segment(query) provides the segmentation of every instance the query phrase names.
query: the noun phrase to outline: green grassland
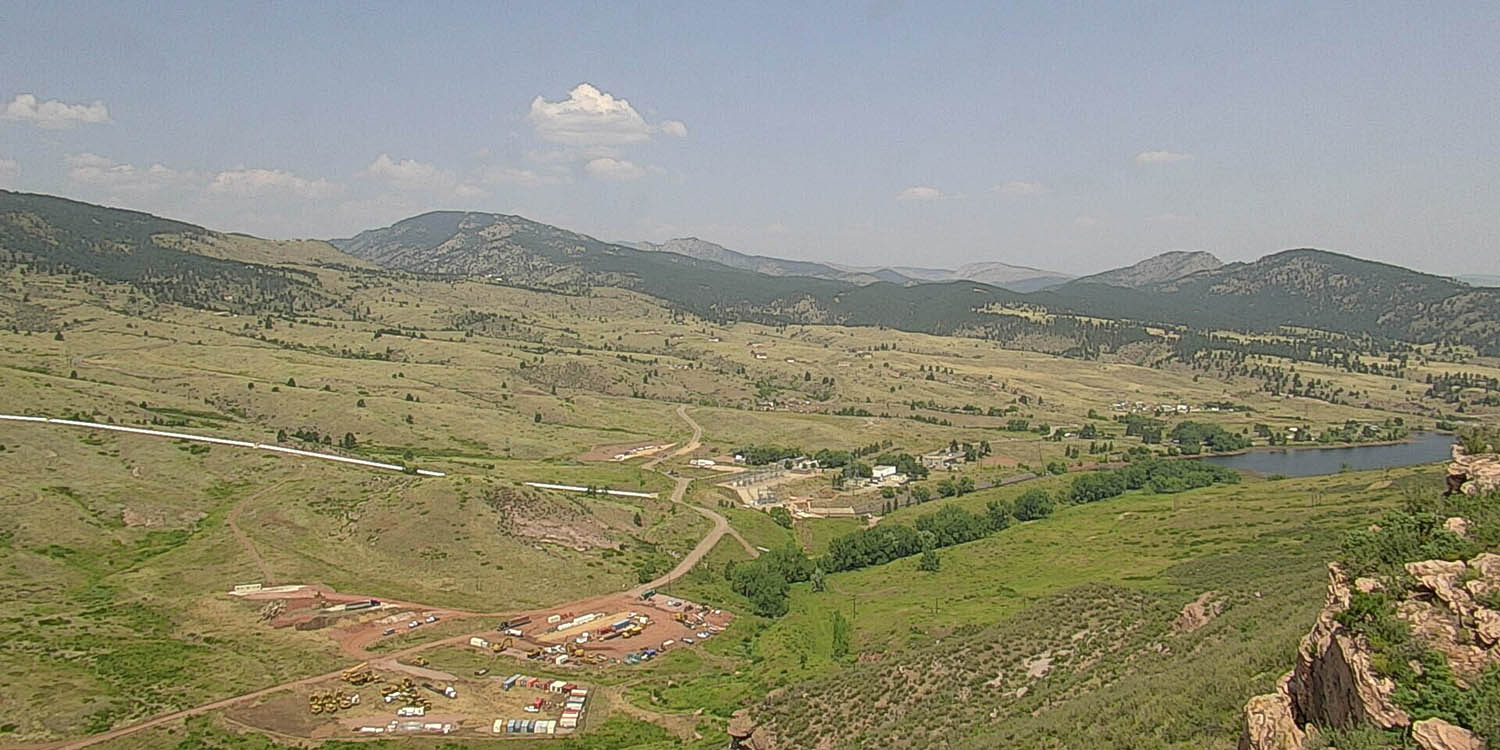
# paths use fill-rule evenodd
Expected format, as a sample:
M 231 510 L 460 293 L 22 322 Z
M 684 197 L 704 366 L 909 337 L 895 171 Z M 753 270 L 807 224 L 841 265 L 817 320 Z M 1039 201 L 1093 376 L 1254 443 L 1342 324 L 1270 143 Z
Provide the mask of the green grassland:
M 288 314 L 237 314 L 155 303 L 129 287 L 74 275 L 0 274 L 0 412 L 83 418 L 266 442 L 312 430 L 332 441 L 321 449 L 444 471 L 442 479 L 371 471 L 224 446 L 208 447 L 71 427 L 6 423 L 0 427 L 0 602 L 0 714 L 27 718 L 0 734 L 5 742 L 68 738 L 332 668 L 342 663 L 326 636 L 262 626 L 253 608 L 222 596 L 234 584 L 262 580 L 252 547 L 276 583 L 320 583 L 360 594 L 484 611 L 545 605 L 627 588 L 686 553 L 709 528 L 704 518 L 667 500 L 672 481 L 633 462 L 583 461 L 596 445 L 687 442 L 691 430 L 673 412 L 686 403 L 703 429 L 703 457 L 758 443 L 844 449 L 890 440 L 894 450 L 921 453 L 955 441 L 989 441 L 1006 464 L 962 471 L 986 481 L 1060 458 L 1069 445 L 1003 429 L 1009 417 L 1060 427 L 1109 422 L 1111 402 L 1198 403 L 1229 400 L 1255 411 L 1193 414 L 1240 432 L 1256 422 L 1325 425 L 1415 416 L 1427 373 L 1451 370 L 1430 361 L 1398 380 L 1297 362 L 1297 369 L 1372 395 L 1367 405 L 1269 396 L 1252 379 L 1113 361 L 1083 361 L 1001 348 L 992 342 L 865 328 L 709 324 L 633 292 L 605 289 L 563 296 L 474 281 L 441 281 L 362 270 L 311 244 L 273 248 L 232 237 L 208 252 L 268 259 L 316 278 L 327 296 L 321 306 Z M 706 649 L 714 668 L 682 684 L 677 656 L 648 668 L 625 695 L 636 705 L 689 711 L 699 689 L 713 718 L 776 687 L 817 683 L 849 666 L 828 656 L 829 620 L 836 609 L 853 621 L 857 653 L 912 652 L 963 628 L 1000 628 L 1085 583 L 1121 587 L 1144 599 L 1135 612 L 1171 612 L 1204 586 L 1250 588 L 1249 579 L 1182 576 L 1180 565 L 1244 555 L 1277 561 L 1265 575 L 1316 586 L 1323 530 L 1343 528 L 1392 501 L 1394 491 L 1364 492 L 1369 476 L 1205 489 L 1172 497 L 1137 496 L 1071 509 L 944 553 L 941 572 L 917 573 L 914 559 L 835 576 L 825 594 L 794 586 L 791 614 L 774 623 L 747 616 Z M 734 509 L 725 514 L 752 545 L 771 548 L 793 540 L 813 555 L 861 522 L 804 520 L 788 532 L 757 511 Z M 673 591 L 743 610 L 721 572 L 746 552 L 728 537 Z M 526 480 L 659 492 L 654 500 L 529 491 Z M 975 507 L 1055 479 L 943 501 Z M 716 510 L 721 493 L 699 480 L 690 500 Z M 906 523 L 930 506 L 899 510 L 885 522 Z M 1450 368 L 1496 373 L 1495 362 L 1475 361 Z M 228 524 L 234 511 L 250 548 Z M 873 416 L 834 416 L 847 407 Z M 773 715 L 795 713 L 772 701 Z

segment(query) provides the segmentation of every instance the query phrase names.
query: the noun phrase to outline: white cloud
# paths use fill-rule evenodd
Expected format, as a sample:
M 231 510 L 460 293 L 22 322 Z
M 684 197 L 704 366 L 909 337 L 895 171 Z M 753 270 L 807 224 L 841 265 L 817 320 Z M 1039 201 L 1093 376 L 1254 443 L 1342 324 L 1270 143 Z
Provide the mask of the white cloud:
M 907 187 L 897 195 L 897 200 L 906 201 L 925 201 L 936 200 L 945 197 L 945 194 L 940 190 L 934 187 L 923 185 Z
M 199 181 L 199 176 L 192 172 L 172 169 L 158 163 L 144 168 L 139 168 L 132 164 L 120 162 L 92 153 L 81 153 L 65 155 L 64 162 L 68 168 L 66 175 L 68 180 L 75 183 L 112 191 L 133 192 L 144 192 L 169 188 L 190 186 Z
M 288 194 L 303 198 L 324 198 L 333 196 L 342 191 L 342 186 L 323 179 L 306 179 L 288 171 L 257 168 L 241 168 L 219 172 L 208 186 L 209 192 L 244 197 L 255 197 L 278 194 Z
M 992 190 L 1008 197 L 1022 197 L 1039 196 L 1052 192 L 1050 187 L 1040 182 L 1032 181 L 1013 180 L 994 186 Z
M 1088 215 L 1080 215 L 1074 219 L 1074 225 L 1081 227 L 1093 227 L 1098 225 L 1099 221 L 1096 217 Z
M 1178 225 L 1191 223 L 1194 221 L 1194 217 L 1171 212 L 1167 212 L 1145 218 L 1147 223 L 1159 225 Z
M 585 164 L 584 169 L 589 175 L 601 179 L 620 181 L 633 180 L 644 176 L 646 172 L 644 168 L 629 161 L 606 157 L 602 157 L 591 160 Z
M 440 190 L 450 188 L 457 184 L 457 179 L 451 171 L 442 169 L 432 164 L 409 159 L 397 161 L 390 158 L 388 154 L 382 153 L 360 173 L 363 176 L 384 181 L 400 189 L 411 190 Z
M 14 160 L 4 158 L 0 158 L 0 187 L 11 187 L 15 185 L 20 172 L 19 164 Z
M 1162 150 L 1146 151 L 1138 153 L 1134 158 L 1138 164 L 1172 163 L 1190 160 L 1194 158 L 1192 154 Z
M 574 146 L 617 146 L 649 140 L 654 134 L 662 133 L 678 137 L 686 137 L 686 127 L 681 121 L 667 120 L 655 126 L 649 125 L 626 99 L 615 97 L 587 83 L 581 83 L 570 91 L 567 99 L 551 103 L 539 95 L 532 101 L 527 118 L 531 123 L 537 136 L 547 141 Z
M 791 231 L 790 227 L 784 223 L 778 221 L 770 224 L 765 227 L 764 231 L 770 234 L 785 234 Z
M 67 129 L 82 123 L 104 124 L 112 122 L 105 104 L 101 100 L 88 104 L 69 104 L 56 100 L 39 101 L 33 93 L 17 94 L 0 115 L 0 119 L 31 122 L 40 127 L 50 129 Z
M 460 198 L 474 198 L 485 197 L 489 194 L 481 188 L 468 184 L 461 184 L 454 188 L 454 194 Z
M 554 171 L 540 173 L 534 170 L 509 167 L 494 166 L 483 169 L 480 173 L 480 180 L 487 184 L 498 184 L 527 186 L 550 185 L 568 182 L 572 179 L 568 174 Z

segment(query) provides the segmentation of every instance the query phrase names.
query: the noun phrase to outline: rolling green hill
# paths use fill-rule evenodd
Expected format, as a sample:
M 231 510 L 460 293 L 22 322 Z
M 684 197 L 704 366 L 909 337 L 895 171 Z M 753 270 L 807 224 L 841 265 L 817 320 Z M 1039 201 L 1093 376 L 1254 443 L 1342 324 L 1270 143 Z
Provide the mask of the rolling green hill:
M 1500 354 L 1500 289 L 1477 287 L 1400 267 L 1314 249 L 1287 250 L 1249 263 L 1188 263 L 1202 269 L 1184 276 L 1144 272 L 1129 276 L 1130 287 L 1087 278 L 1027 294 L 973 281 L 857 283 L 813 276 L 771 275 L 672 252 L 638 250 L 515 216 L 466 212 L 432 212 L 327 244 L 246 242 L 190 224 L 52 197 L 0 191 L 0 246 L 8 263 L 39 269 L 84 272 L 106 280 L 128 282 L 156 299 L 223 310 L 308 309 L 333 299 L 308 266 L 338 264 L 345 252 L 348 265 L 373 264 L 390 270 L 447 277 L 480 276 L 509 285 L 578 295 L 600 286 L 643 292 L 708 320 L 881 326 L 916 332 L 971 335 L 1011 342 L 1026 334 L 1062 335 L 1083 352 L 1099 342 L 1077 323 L 1060 332 L 1029 319 L 991 314 L 998 307 L 1019 306 L 1091 318 L 1207 330 L 1276 331 L 1285 327 L 1316 329 L 1386 341 L 1470 346 L 1487 355 Z

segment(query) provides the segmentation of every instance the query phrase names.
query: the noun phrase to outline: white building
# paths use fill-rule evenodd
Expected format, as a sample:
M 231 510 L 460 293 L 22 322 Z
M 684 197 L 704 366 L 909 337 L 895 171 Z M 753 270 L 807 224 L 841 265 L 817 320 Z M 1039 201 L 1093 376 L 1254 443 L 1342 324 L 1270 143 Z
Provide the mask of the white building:
M 877 465 L 872 468 L 872 479 L 876 480 L 880 480 L 892 477 L 896 474 L 897 470 L 896 466 L 884 465 Z

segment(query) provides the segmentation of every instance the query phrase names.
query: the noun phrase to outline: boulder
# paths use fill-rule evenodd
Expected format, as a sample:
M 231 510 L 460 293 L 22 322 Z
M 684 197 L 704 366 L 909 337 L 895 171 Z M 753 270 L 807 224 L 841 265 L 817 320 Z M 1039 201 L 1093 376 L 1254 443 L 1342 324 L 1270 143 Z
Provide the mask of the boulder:
M 1460 517 L 1450 517 L 1445 520 L 1444 528 L 1461 538 L 1467 539 L 1469 536 L 1469 525 L 1467 521 Z
M 1290 698 L 1284 693 L 1279 692 L 1251 698 L 1244 708 L 1242 733 L 1237 750 L 1302 750 L 1308 737 L 1298 726 L 1294 717 Z
M 1486 744 L 1469 730 L 1456 726 L 1438 718 L 1431 718 L 1417 722 L 1412 725 L 1412 738 L 1421 750 L 1485 750 Z

